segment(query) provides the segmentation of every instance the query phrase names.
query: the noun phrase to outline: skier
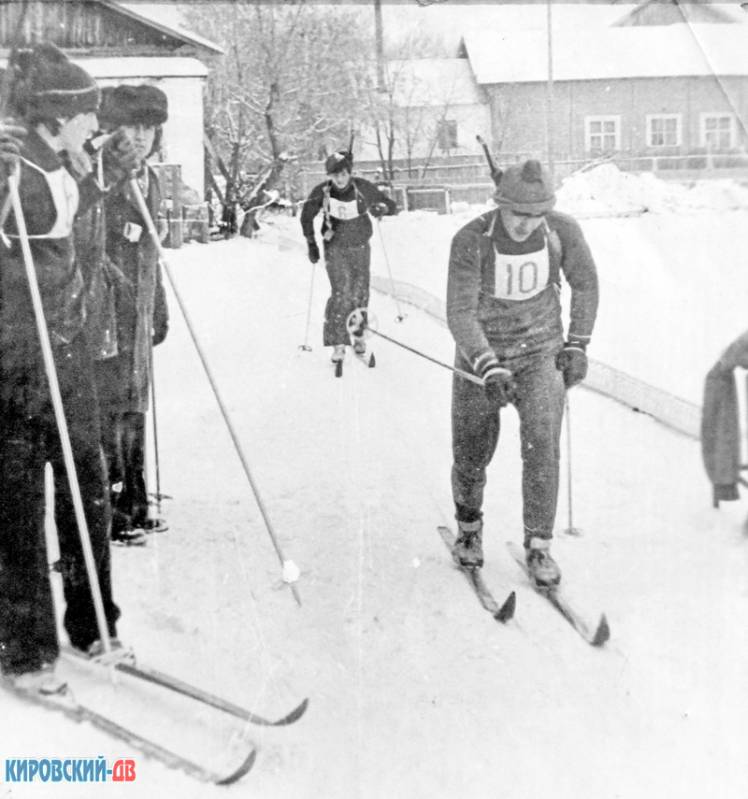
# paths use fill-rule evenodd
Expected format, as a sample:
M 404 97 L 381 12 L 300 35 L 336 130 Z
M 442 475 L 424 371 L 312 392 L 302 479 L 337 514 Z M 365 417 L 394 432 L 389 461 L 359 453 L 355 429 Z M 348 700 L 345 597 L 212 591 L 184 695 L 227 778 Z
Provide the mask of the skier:
M 125 184 L 109 193 L 105 205 L 106 251 L 114 288 L 117 355 L 96 360 L 96 378 L 99 396 L 104 448 L 108 468 L 113 514 L 111 539 L 121 545 L 141 545 L 145 543 L 145 532 L 165 530 L 163 520 L 149 518 L 147 489 L 145 478 L 146 413 L 149 403 L 150 374 L 152 366 L 152 347 L 164 341 L 168 330 L 168 313 L 157 249 L 149 234 L 129 185 Z M 122 84 L 108 92 L 102 111 L 102 126 L 111 129 L 122 129 L 133 144 L 138 157 L 137 180 L 153 219 L 157 221 L 161 198 L 157 175 L 147 164 L 147 159 L 157 150 L 168 113 L 166 95 L 155 86 Z
M 101 649 L 97 620 L 86 570 L 53 407 L 34 316 L 15 216 L 11 212 L 4 221 L 0 249 L 0 608 L 0 669 L 18 687 L 47 692 L 62 688 L 53 671 L 59 652 L 45 538 L 45 463 L 52 464 L 55 486 L 55 510 L 66 608 L 63 621 L 72 646 L 84 651 Z M 73 254 L 72 225 L 75 215 L 100 197 L 102 189 L 91 174 L 77 183 L 63 165 L 64 152 L 77 153 L 97 125 L 98 89 L 92 78 L 52 45 L 42 44 L 20 54 L 10 102 L 28 131 L 20 153 L 20 197 L 52 349 L 109 635 L 116 636 L 116 621 L 121 613 L 112 598 L 108 533 L 110 509 L 101 453 L 99 423 L 91 357 L 84 334 L 83 279 Z M 104 173 L 107 184 L 121 180 L 132 166 L 132 153 L 120 136 L 107 143 Z
M 368 213 L 376 218 L 397 213 L 396 204 L 369 181 L 352 175 L 352 154 L 342 150 L 329 155 L 325 164 L 328 179 L 314 187 L 303 206 L 301 214 L 301 226 L 308 245 L 308 258 L 315 265 L 320 257 L 313 222 L 320 209 L 323 213 L 321 232 L 324 243 L 325 263 L 331 286 L 331 295 L 326 303 L 323 337 L 324 346 L 333 346 L 332 362 L 343 362 L 349 335 L 346 324 L 349 315 L 356 309 L 364 310 L 363 321 L 354 338 L 353 346 L 356 353 L 363 356 L 366 347 L 363 335 L 369 296 L 370 270 L 370 240 L 372 233 L 372 225 Z
M 583 380 L 587 371 L 586 348 L 590 340 L 598 304 L 597 270 L 579 225 L 570 217 L 554 211 L 555 195 L 550 176 L 536 159 L 508 167 L 499 180 L 494 198 L 498 208 L 485 213 L 463 227 L 453 238 L 450 256 L 447 301 L 448 324 L 456 343 L 455 365 L 484 379 L 484 387 L 454 375 L 452 409 L 453 456 L 452 487 L 459 533 L 452 554 L 461 565 L 474 568 L 482 567 L 482 508 L 487 469 L 499 439 L 500 409 L 512 402 L 519 412 L 521 440 L 524 542 L 528 570 L 537 585 L 553 586 L 560 581 L 560 571 L 549 550 L 556 509 L 559 466 L 559 442 L 565 391 Z M 571 320 L 565 344 L 559 298 L 561 272 L 571 287 Z

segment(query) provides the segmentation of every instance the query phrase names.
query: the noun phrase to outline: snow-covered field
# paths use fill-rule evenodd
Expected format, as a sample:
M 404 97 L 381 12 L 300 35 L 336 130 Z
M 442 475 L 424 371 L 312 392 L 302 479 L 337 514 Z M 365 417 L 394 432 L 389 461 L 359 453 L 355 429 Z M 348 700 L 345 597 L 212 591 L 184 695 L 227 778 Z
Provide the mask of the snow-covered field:
M 436 525 L 451 522 L 449 372 L 375 337 L 376 370 L 351 361 L 337 381 L 319 339 L 328 281 L 318 266 L 312 299 L 311 352 L 302 352 L 311 274 L 295 219 L 278 218 L 265 225 L 259 238 L 189 246 L 169 253 L 172 270 L 286 557 L 299 564 L 301 608 L 281 580 L 279 563 L 174 299 L 170 337 L 156 352 L 162 490 L 171 531 L 151 538 L 147 549 L 115 549 L 115 594 L 123 610 L 120 635 L 147 661 L 274 717 L 308 695 L 309 711 L 296 725 L 283 729 L 248 728 L 194 705 L 127 682 L 101 687 L 77 673 L 77 691 L 176 749 L 218 766 L 237 759 L 233 746 L 246 734 L 260 747 L 256 768 L 233 788 L 205 787 L 96 732 L 0 695 L 0 757 L 136 757 L 138 779 L 131 785 L 11 785 L 0 782 L 0 797 L 177 797 L 247 796 L 275 799 L 479 798 L 637 799 L 667 795 L 684 799 L 748 796 L 744 743 L 748 736 L 744 669 L 748 594 L 743 502 L 713 510 L 697 444 L 582 388 L 572 391 L 574 522 L 584 535 L 567 537 L 566 484 L 562 488 L 555 549 L 570 596 L 592 616 L 606 611 L 613 637 L 603 650 L 590 649 L 552 609 L 526 587 L 503 542 L 522 538 L 516 414 L 505 411 L 502 443 L 490 471 L 486 505 L 486 580 L 498 598 L 517 590 L 517 618 L 504 628 L 481 609 L 436 533 Z M 580 215 L 597 258 L 602 280 L 602 303 L 592 351 L 597 358 L 697 403 L 710 362 L 746 326 L 745 209 L 677 206 L 635 217 L 601 217 L 579 185 L 565 207 Z M 373 241 L 374 270 L 387 277 L 382 240 L 395 278 L 444 296 L 449 238 L 478 208 L 447 217 L 420 213 L 384 220 Z M 401 324 L 393 301 L 375 294 L 371 303 L 382 331 L 447 362 L 453 350 L 448 331 L 409 305 Z

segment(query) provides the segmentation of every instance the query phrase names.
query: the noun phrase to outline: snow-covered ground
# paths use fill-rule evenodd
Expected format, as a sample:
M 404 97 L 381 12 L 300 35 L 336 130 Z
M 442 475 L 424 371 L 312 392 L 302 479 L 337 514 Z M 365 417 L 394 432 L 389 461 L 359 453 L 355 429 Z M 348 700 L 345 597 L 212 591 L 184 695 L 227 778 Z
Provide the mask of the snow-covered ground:
M 247 735 L 259 744 L 258 763 L 234 788 L 205 787 L 84 725 L 76 725 L 0 694 L 0 760 L 9 757 L 136 757 L 138 778 L 133 785 L 7 785 L 0 780 L 0 797 L 162 796 L 356 799 L 473 797 L 587 799 L 742 797 L 748 794 L 744 668 L 748 598 L 744 502 L 713 510 L 697 444 L 582 388 L 572 391 L 574 522 L 584 535 L 567 537 L 566 483 L 562 488 L 555 549 L 570 596 L 593 617 L 605 610 L 613 637 L 602 651 L 589 648 L 551 608 L 525 586 L 503 543 L 522 537 L 516 414 L 505 411 L 502 443 L 490 470 L 486 504 L 486 581 L 499 599 L 517 589 L 517 618 L 504 628 L 481 609 L 436 533 L 436 525 L 451 522 L 449 372 L 375 337 L 377 369 L 349 362 L 342 380 L 333 379 L 328 352 L 319 345 L 327 278 L 316 268 L 308 352 L 302 351 L 311 273 L 294 219 L 266 223 L 259 238 L 185 247 L 169 253 L 171 268 L 286 557 L 299 564 L 301 608 L 281 581 L 279 563 L 173 296 L 170 337 L 156 352 L 161 482 L 170 532 L 150 538 L 147 549 L 114 549 L 115 593 L 123 611 L 120 633 L 144 660 L 274 717 L 308 695 L 309 711 L 295 726 L 275 730 L 241 725 L 195 705 L 128 682 L 102 687 L 67 666 L 81 698 L 92 698 L 123 720 L 212 765 L 236 761 L 238 740 Z M 602 276 L 602 300 L 594 356 L 695 402 L 710 362 L 745 327 L 745 210 L 678 209 L 631 217 L 582 220 Z M 444 297 L 449 238 L 477 209 L 447 217 L 418 213 L 382 221 L 381 232 L 394 276 Z M 371 302 L 381 331 L 449 362 L 452 340 L 442 325 L 410 306 L 401 324 L 393 301 L 375 294 Z M 388 276 L 377 231 L 372 254 L 376 274 Z M 585 215 L 579 191 L 567 209 Z

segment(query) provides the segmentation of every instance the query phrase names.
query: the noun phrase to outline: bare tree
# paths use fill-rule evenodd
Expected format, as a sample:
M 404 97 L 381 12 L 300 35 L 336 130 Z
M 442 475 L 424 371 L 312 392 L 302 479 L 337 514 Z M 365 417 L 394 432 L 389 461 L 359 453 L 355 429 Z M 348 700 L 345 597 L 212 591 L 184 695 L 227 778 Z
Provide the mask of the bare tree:
M 358 94 L 356 75 L 364 72 L 365 59 L 369 51 L 353 10 L 328 9 L 300 0 L 267 0 L 261 3 L 244 0 L 194 5 L 187 11 L 187 23 L 225 48 L 225 55 L 213 62 L 206 95 L 206 131 L 226 164 L 228 191 L 245 209 L 262 200 L 262 192 L 275 186 L 287 164 L 297 159 L 315 160 L 330 139 L 346 137 L 351 116 L 355 115 Z

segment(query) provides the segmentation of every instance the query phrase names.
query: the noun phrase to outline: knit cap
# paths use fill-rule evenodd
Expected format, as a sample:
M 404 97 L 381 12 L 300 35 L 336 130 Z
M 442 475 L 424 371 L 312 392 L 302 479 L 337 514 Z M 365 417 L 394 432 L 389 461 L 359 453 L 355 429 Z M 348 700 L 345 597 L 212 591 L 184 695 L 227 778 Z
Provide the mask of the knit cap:
M 500 178 L 494 197 L 495 202 L 501 207 L 522 213 L 541 214 L 548 212 L 554 207 L 556 201 L 555 192 L 549 172 L 537 160 L 531 159 L 519 164 L 513 165 L 505 169 Z
M 168 117 L 168 103 L 166 94 L 159 88 L 147 84 L 135 85 L 122 84 L 113 88 L 105 88 L 102 100 L 102 105 L 99 118 L 103 127 L 116 128 L 122 125 L 135 125 L 139 124 L 155 127 L 164 123 Z
M 36 45 L 32 50 L 18 52 L 15 68 L 17 72 L 13 85 L 12 104 L 21 115 L 51 118 L 71 118 L 82 113 L 97 112 L 100 96 L 96 82 L 84 69 L 70 61 L 64 53 L 51 43 Z
M 340 150 L 328 156 L 325 162 L 325 167 L 327 174 L 334 174 L 343 170 L 352 171 L 353 158 L 351 153 L 345 150 Z

